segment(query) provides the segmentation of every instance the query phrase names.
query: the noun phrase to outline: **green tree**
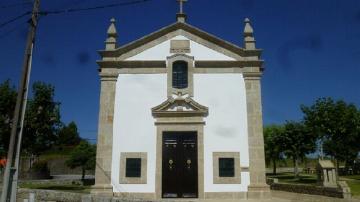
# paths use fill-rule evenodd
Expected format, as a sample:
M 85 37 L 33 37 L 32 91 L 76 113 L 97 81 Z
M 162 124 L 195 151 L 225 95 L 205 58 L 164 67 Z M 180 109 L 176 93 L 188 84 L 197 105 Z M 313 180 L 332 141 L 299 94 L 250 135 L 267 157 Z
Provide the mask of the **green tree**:
M 43 152 L 51 148 L 57 140 L 57 136 L 59 129 L 62 125 L 60 120 L 60 116 L 59 103 L 54 101 L 54 93 L 55 89 L 52 85 L 41 82 L 35 82 L 33 85 L 33 98 L 29 100 L 27 106 L 25 122 L 24 126 L 23 143 L 23 150 L 32 156 L 37 156 Z
M 72 146 L 76 145 L 80 143 L 81 139 L 79 135 L 76 123 L 72 121 L 67 126 L 63 126 L 60 130 L 58 134 L 58 142 L 57 144 L 61 146 Z
M 93 170 L 95 169 L 96 155 L 96 146 L 90 144 L 86 141 L 81 141 L 79 145 L 77 145 L 71 153 L 70 158 L 66 161 L 66 165 L 71 168 L 73 169 L 77 167 L 81 167 L 82 171 L 82 180 L 84 180 L 86 170 Z
M 0 156 L 2 156 L 6 155 L 9 144 L 10 135 L 11 131 L 11 125 L 13 117 L 14 109 L 15 109 L 17 93 L 14 87 L 10 85 L 10 80 L 7 80 L 0 84 Z
M 284 134 L 282 139 L 283 141 L 283 146 L 286 151 L 286 155 L 292 158 L 294 165 L 294 173 L 295 177 L 299 177 L 299 164 L 300 160 L 305 158 L 305 155 L 314 152 L 316 148 L 316 142 L 317 136 L 310 132 L 306 126 L 301 122 L 287 121 L 285 124 L 285 129 Z
M 335 101 L 331 98 L 320 98 L 311 106 L 301 106 L 301 110 L 303 111 L 304 115 L 305 124 L 323 140 L 323 144 L 324 152 L 331 157 L 335 158 L 337 167 L 339 167 L 339 161 L 349 162 L 354 160 L 360 150 L 360 113 L 356 106 L 352 104 L 349 104 L 342 100 Z
M 283 141 L 284 127 L 279 125 L 271 125 L 264 128 L 264 135 L 265 153 L 266 161 L 269 166 L 270 162 L 272 163 L 273 167 L 273 174 L 276 175 L 277 160 L 278 161 L 282 159 L 282 155 L 284 151 L 282 145 L 283 145 Z

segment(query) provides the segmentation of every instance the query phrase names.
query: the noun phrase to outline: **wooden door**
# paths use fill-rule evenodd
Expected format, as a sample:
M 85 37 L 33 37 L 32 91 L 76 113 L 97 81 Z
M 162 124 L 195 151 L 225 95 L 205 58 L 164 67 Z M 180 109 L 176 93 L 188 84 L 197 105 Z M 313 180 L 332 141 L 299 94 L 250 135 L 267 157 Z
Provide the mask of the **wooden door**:
M 163 153 L 162 160 L 162 198 L 198 198 L 198 182 L 197 147 L 197 136 L 196 132 L 163 132 L 163 142 L 162 149 Z

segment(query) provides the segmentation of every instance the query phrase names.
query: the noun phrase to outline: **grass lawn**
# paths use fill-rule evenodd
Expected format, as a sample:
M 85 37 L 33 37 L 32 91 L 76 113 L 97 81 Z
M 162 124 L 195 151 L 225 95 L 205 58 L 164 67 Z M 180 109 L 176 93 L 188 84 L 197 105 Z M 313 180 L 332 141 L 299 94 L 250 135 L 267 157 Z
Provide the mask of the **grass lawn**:
M 301 174 L 300 173 L 299 178 L 295 178 L 293 173 L 289 173 L 287 172 L 285 173 L 279 173 L 276 175 L 268 174 L 267 177 L 272 178 L 276 178 L 282 183 L 297 184 L 301 184 L 316 185 L 317 181 L 317 179 L 316 175 L 306 174 Z
M 42 184 L 24 183 L 20 185 L 20 188 L 36 189 L 53 190 L 57 190 L 73 192 L 82 193 L 90 193 L 90 186 L 74 185 L 59 185 L 50 183 Z

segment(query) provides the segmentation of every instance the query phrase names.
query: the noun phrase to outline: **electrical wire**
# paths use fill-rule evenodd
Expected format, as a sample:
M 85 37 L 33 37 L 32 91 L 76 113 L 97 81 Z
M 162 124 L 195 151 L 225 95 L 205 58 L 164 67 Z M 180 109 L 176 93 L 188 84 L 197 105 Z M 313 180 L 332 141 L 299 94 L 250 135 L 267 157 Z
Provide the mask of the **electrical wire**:
M 57 14 L 66 13 L 84 11 L 93 10 L 109 8 L 116 7 L 132 5 L 137 4 L 143 3 L 152 0 L 135 0 L 133 1 L 124 2 L 118 3 L 110 4 L 98 6 L 83 8 L 76 8 L 60 10 L 48 11 L 42 11 L 38 13 L 42 15 Z
M 84 8 L 74 8 L 58 10 L 48 11 L 41 11 L 37 14 L 44 15 L 58 14 L 76 12 L 101 9 L 116 7 L 132 5 L 143 3 L 152 0 L 133 0 L 131 1 L 123 2 L 97 6 Z M 8 20 L 0 24 L 0 28 L 2 28 L 9 24 L 14 22 L 22 18 L 27 15 L 31 14 L 32 12 L 31 11 L 27 11 L 27 12 Z M 24 3 L 17 3 L 1 6 L 0 7 L 0 8 L 4 8 L 9 7 L 23 5 L 28 4 L 31 2 L 28 2 Z M 2 38 L 13 32 L 18 28 L 14 27 L 6 32 L 4 34 L 0 35 L 0 38 Z
M 0 28 L 1 28 L 7 25 L 20 19 L 27 15 L 31 14 L 31 11 L 28 11 L 24 13 L 9 20 L 0 24 Z
M 0 6 L 0 9 L 6 8 L 17 7 L 18 6 L 29 5 L 33 3 L 29 1 L 29 2 L 16 3 L 5 5 Z
M 14 31 L 18 30 L 18 27 L 19 29 L 22 25 L 27 24 L 27 22 L 23 22 L 25 23 L 22 23 L 16 26 L 11 29 L 10 29 L 2 34 L 0 34 L 0 39 L 4 38 L 9 35 L 9 34 L 14 32 Z

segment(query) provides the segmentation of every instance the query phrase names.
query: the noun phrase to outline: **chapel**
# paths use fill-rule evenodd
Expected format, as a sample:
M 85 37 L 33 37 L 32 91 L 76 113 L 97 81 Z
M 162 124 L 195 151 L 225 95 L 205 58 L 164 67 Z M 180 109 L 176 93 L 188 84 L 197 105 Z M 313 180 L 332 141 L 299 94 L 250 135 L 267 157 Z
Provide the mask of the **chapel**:
M 115 19 L 111 19 L 104 50 L 99 51 L 101 58 L 98 62 L 101 85 L 95 180 L 95 184 L 92 188 L 92 193 L 151 200 L 174 198 L 211 199 L 249 199 L 268 198 L 270 194 L 269 187 L 266 185 L 261 94 L 261 78 L 263 70 L 263 61 L 260 57 L 262 50 L 257 48 L 250 19 L 245 19 L 243 31 L 243 43 L 242 47 L 226 41 L 191 25 L 186 22 L 187 17 L 181 8 L 184 0 L 180 0 L 180 11 L 176 16 L 175 22 L 139 39 L 124 45 L 118 46 L 118 35 L 115 24 Z

